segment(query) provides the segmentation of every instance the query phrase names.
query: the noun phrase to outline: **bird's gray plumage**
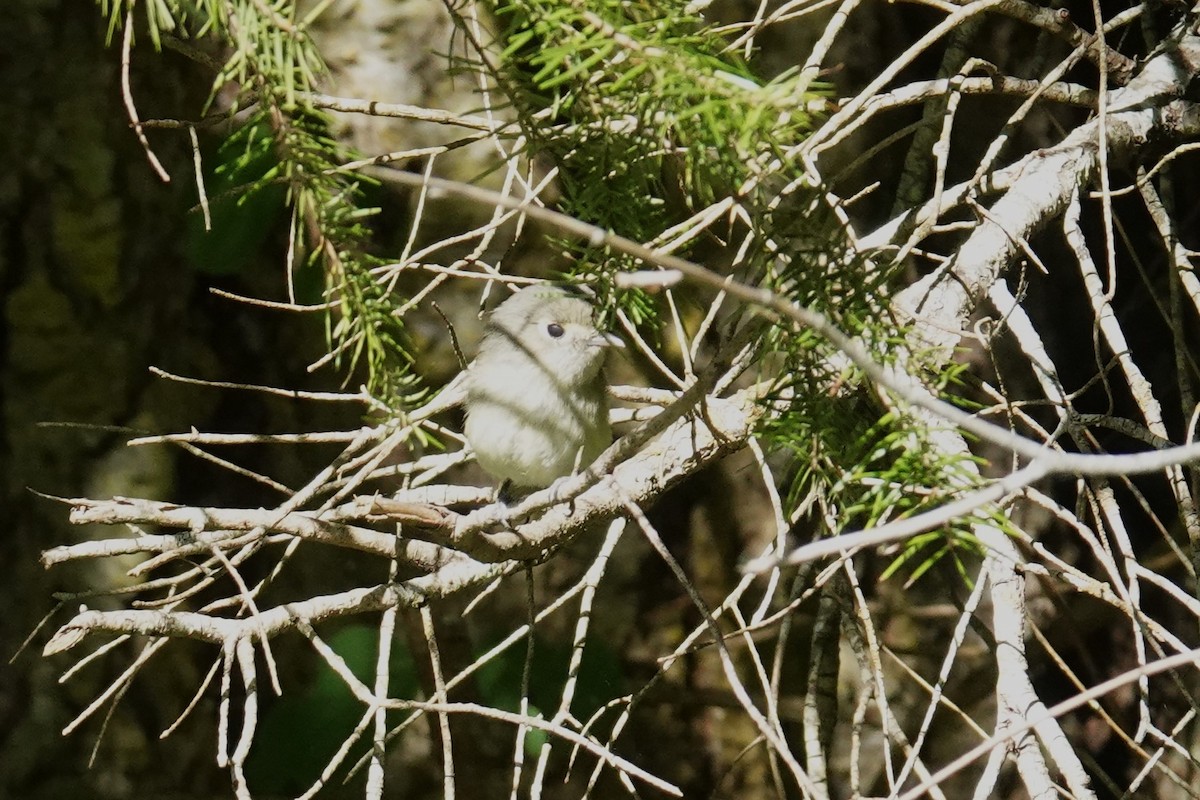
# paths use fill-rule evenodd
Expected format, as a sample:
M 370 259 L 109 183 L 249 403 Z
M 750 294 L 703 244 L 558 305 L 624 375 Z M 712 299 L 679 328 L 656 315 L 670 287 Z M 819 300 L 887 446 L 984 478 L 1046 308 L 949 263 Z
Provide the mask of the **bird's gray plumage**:
M 496 478 L 524 488 L 541 488 L 590 464 L 611 441 L 602 368 L 611 338 L 598 331 L 593 320 L 594 309 L 589 303 L 559 287 L 540 285 L 524 288 L 504 301 L 489 317 L 477 356 L 468 371 L 465 433 L 481 466 Z

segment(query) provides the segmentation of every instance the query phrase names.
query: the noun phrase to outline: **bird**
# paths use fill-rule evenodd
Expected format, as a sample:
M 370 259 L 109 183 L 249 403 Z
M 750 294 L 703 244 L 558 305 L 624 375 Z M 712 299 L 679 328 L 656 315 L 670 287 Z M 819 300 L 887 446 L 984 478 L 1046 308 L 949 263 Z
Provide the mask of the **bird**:
M 501 483 L 500 497 L 513 489 L 528 491 L 549 487 L 555 480 L 587 468 L 612 441 L 603 368 L 610 347 L 623 346 L 619 338 L 597 329 L 593 304 L 561 285 L 539 284 L 522 288 L 499 305 L 488 317 L 477 355 L 467 370 L 464 434 L 482 468 Z

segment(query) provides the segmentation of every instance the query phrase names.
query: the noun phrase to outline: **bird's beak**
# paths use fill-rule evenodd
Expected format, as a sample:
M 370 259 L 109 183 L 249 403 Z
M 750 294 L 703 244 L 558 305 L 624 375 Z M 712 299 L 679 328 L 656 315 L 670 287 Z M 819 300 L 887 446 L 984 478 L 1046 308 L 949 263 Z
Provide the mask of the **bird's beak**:
M 606 332 L 599 332 L 596 336 L 589 340 L 589 345 L 600 347 L 610 347 L 625 348 L 624 342 L 614 334 Z

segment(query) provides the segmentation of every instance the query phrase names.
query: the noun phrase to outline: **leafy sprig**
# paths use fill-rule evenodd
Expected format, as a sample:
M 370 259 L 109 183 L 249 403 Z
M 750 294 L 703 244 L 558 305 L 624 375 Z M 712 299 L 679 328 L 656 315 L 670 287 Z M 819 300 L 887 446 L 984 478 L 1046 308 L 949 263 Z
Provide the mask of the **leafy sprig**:
M 140 5 L 144 26 L 156 49 L 167 35 L 183 39 L 218 38 L 226 58 L 214 80 L 210 103 L 224 86 L 236 89 L 227 112 L 230 118 L 241 108 L 251 112 L 236 126 L 221 154 L 229 159 L 220 169 L 227 175 L 247 175 L 246 182 L 230 192 L 248 198 L 269 186 L 284 186 L 292 219 L 294 263 L 320 272 L 334 313 L 326 320 L 331 350 L 348 375 L 363 367 L 368 388 L 391 408 L 402 409 L 422 397 L 411 369 L 413 358 L 400 318 L 392 314 L 393 302 L 388 291 L 375 280 L 370 271 L 381 263 L 372 253 L 369 220 L 377 210 L 366 205 L 360 177 L 339 168 L 349 160 L 345 147 L 331 137 L 328 119 L 308 103 L 304 95 L 313 89 L 327 69 L 309 32 L 313 22 L 330 3 L 320 1 L 301 17 L 293 0 L 148 0 Z M 138 6 L 131 0 L 98 0 L 108 18 L 110 39 Z
M 825 314 L 843 330 L 862 339 L 885 361 L 904 353 L 905 331 L 888 313 L 889 288 L 896 278 L 889 265 L 854 255 L 839 224 L 790 155 L 815 123 L 811 111 L 828 90 L 790 72 L 766 81 L 682 0 L 497 0 L 500 64 L 493 75 L 509 96 L 530 146 L 557 163 L 563 211 L 637 240 L 651 242 L 670 226 L 723 199 L 733 198 L 740 210 L 729 239 L 751 237 L 755 243 L 731 262 L 739 279 L 766 287 L 799 304 Z M 830 533 L 921 512 L 945 501 L 935 487 L 964 486 L 971 474 L 958 458 L 930 459 L 922 420 L 886 409 L 859 385 L 855 369 L 842 369 L 837 352 L 812 332 L 791 326 L 770 326 L 764 336 L 758 362 L 772 388 L 762 434 L 778 448 L 795 453 L 796 463 L 788 495 L 794 508 L 807 496 L 820 495 Z M 563 242 L 579 256 L 575 272 L 609 296 L 613 273 L 644 266 Z M 722 264 L 721 244 L 699 236 L 675 254 Z M 617 298 L 635 320 L 654 322 L 654 301 L 635 290 Z M 949 377 L 934 375 L 931 384 L 943 385 Z M 762 324 L 745 316 L 740 324 Z

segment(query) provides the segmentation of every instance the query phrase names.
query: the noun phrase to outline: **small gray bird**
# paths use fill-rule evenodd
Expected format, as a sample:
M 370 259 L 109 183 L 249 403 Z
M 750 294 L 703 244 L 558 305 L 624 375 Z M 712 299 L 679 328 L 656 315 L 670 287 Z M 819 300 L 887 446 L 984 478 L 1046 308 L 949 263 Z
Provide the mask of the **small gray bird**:
M 488 319 L 476 359 L 468 369 L 465 434 L 481 466 L 501 482 L 526 489 L 544 488 L 559 478 L 586 468 L 612 441 L 602 369 L 609 345 L 621 345 L 620 339 L 597 330 L 590 303 L 558 286 L 538 285 L 521 289 L 498 306 Z

